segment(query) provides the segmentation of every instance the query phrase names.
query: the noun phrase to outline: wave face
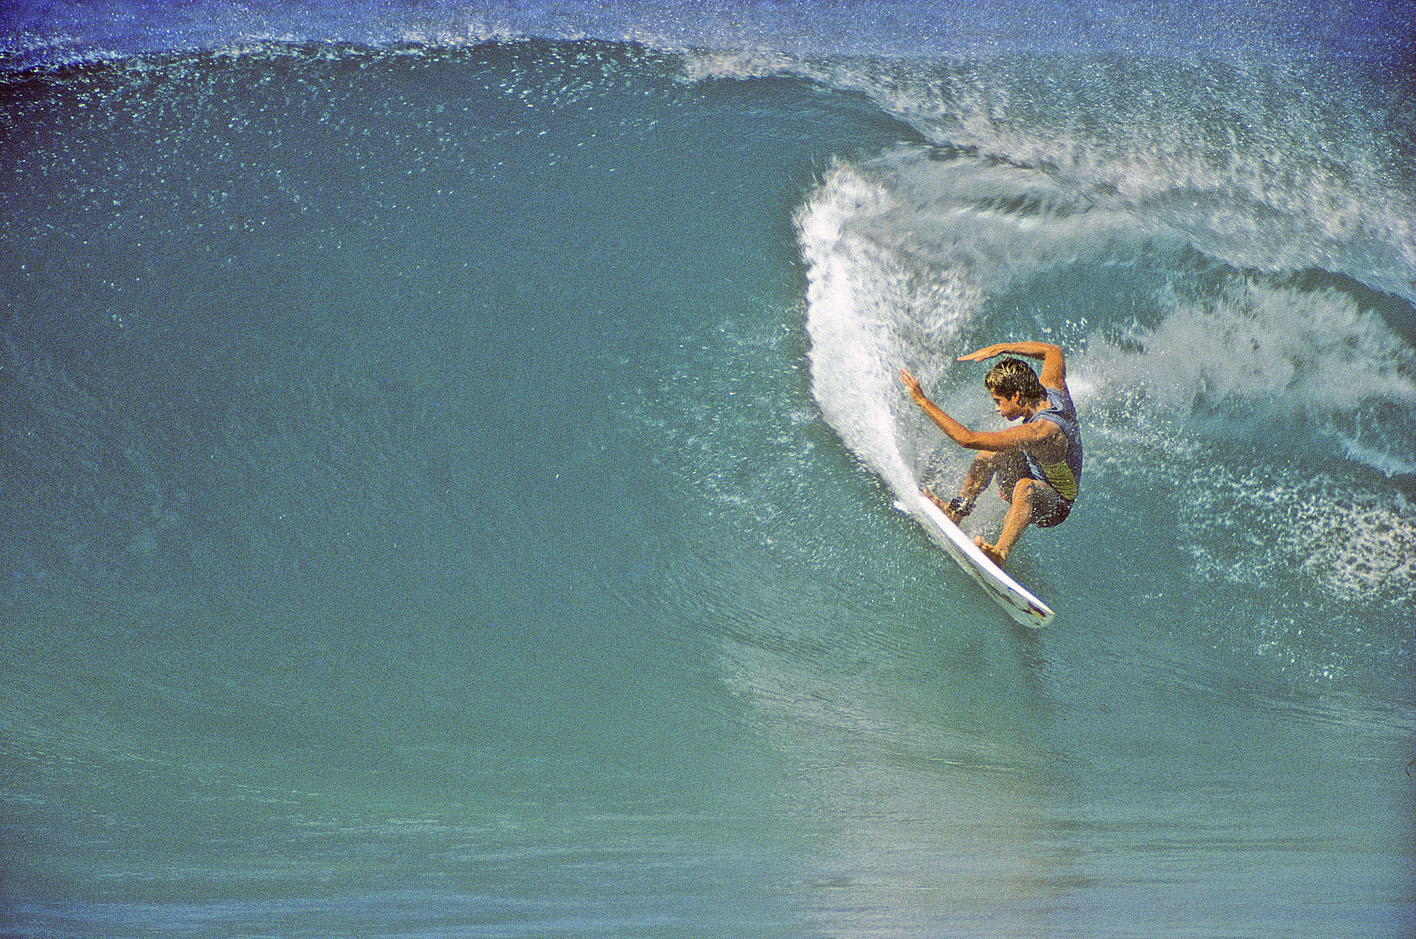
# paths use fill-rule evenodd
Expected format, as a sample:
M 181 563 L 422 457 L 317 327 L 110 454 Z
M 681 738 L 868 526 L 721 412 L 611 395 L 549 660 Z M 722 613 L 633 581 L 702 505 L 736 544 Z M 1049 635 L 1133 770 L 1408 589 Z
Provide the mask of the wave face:
M 114 2 L 11 5 L 0 56 L 0 933 L 17 936 L 275 935 L 1016 936 L 1403 936 L 1414 918 L 1408 780 L 1416 649 L 1416 149 L 1401 11 L 1362 3 L 1252 13 L 1224 4 L 1052 7 L 1012 4 L 455 6 L 188 4 L 149 10 Z M 902 395 L 895 372 L 906 365 L 966 424 L 994 426 L 978 367 L 955 356 L 992 341 L 1035 338 L 1062 343 L 1089 453 L 1080 502 L 1065 526 L 1025 536 L 1009 563 L 1059 614 L 1041 634 L 1016 629 L 891 503 L 922 484 L 953 487 L 966 464 Z M 987 532 L 1002 515 L 988 496 L 970 521 Z

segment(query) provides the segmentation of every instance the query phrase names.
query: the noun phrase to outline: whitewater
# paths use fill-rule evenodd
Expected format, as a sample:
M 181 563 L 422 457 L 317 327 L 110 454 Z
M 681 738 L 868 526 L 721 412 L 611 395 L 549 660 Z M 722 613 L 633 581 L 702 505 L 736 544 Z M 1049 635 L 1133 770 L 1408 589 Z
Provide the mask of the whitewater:
M 1401 4 L 1097 4 L 360 4 L 136 3 L 13 3 L 0 18 L 0 934 L 17 937 L 94 936 L 1405 937 L 1416 929 L 1413 828 L 1416 626 L 1416 124 L 1409 18 Z M 1081 496 L 1065 526 L 1025 534 L 1008 567 L 1058 612 L 1044 631 L 1018 628 L 893 503 L 923 485 L 953 491 L 968 464 L 903 393 L 901 366 L 969 427 L 999 426 L 970 350 L 1010 339 L 1061 344 L 1088 451 Z M 966 527 L 994 533 L 1004 505 L 986 493 Z

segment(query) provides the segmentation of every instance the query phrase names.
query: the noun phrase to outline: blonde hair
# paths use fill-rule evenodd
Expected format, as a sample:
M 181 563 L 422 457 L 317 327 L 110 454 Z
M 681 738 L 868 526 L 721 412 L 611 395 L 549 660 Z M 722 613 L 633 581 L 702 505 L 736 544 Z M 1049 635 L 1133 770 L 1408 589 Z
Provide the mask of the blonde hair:
M 1040 382 L 1036 373 L 1028 363 L 1014 357 L 1007 357 L 1002 359 L 989 371 L 984 380 L 985 387 L 990 391 L 998 394 L 1005 398 L 1011 398 L 1015 395 L 1021 395 L 1024 400 L 1031 401 L 1046 399 L 1046 391 Z

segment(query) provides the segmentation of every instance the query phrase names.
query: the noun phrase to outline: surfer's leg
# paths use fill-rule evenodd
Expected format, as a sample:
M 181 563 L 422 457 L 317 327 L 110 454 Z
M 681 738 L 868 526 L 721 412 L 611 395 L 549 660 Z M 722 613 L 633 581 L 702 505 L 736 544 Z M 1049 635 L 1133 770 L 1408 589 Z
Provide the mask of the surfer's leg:
M 982 451 L 976 455 L 960 488 L 959 500 L 967 505 L 971 506 L 976 496 L 986 488 L 992 480 L 995 472 L 994 463 L 997 453 Z M 956 524 L 966 515 L 967 511 L 957 512 L 950 508 L 950 504 L 925 487 L 923 494 L 936 504 Z
M 1030 478 L 1016 480 L 1012 492 L 1013 496 L 1009 511 L 1005 517 L 1003 528 L 996 545 L 989 545 L 978 538 L 974 540 L 990 559 L 1001 566 L 1011 548 L 1017 541 L 1030 523 L 1042 528 L 1052 527 L 1062 523 L 1069 515 L 1071 504 L 1062 499 L 1051 486 L 1044 482 Z
M 960 490 L 960 497 L 971 501 L 988 486 L 994 478 L 998 453 L 987 451 L 981 451 L 976 454 Z
M 1040 482 L 1029 477 L 1017 481 L 1012 490 L 1012 497 L 1009 509 L 1004 519 L 1002 530 L 996 543 L 991 545 L 979 538 L 974 540 L 985 554 L 999 566 L 1003 565 L 1009 552 L 1032 520 L 1035 499 Z

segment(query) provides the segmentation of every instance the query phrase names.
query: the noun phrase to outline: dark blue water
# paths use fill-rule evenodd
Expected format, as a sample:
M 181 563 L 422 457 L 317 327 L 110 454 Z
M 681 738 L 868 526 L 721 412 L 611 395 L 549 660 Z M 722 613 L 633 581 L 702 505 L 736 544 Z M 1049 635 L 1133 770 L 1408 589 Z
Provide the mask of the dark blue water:
M 17 936 L 1409 936 L 1416 925 L 1411 772 L 1416 609 L 1416 124 L 1403 60 L 1411 27 L 1398 4 L 1250 10 L 1223 6 L 930 6 L 288 7 L 215 4 L 155 10 L 120 3 L 12 7 L 0 66 L 0 931 Z M 894 375 L 905 364 L 967 424 L 997 422 L 965 351 L 1008 338 L 1062 343 L 1089 450 L 1082 499 L 1064 527 L 1026 534 L 1009 566 L 1059 613 L 1041 634 L 1016 628 L 892 503 L 926 478 L 955 483 L 966 463 L 909 404 Z M 985 498 L 970 524 L 990 532 L 1002 508 Z

